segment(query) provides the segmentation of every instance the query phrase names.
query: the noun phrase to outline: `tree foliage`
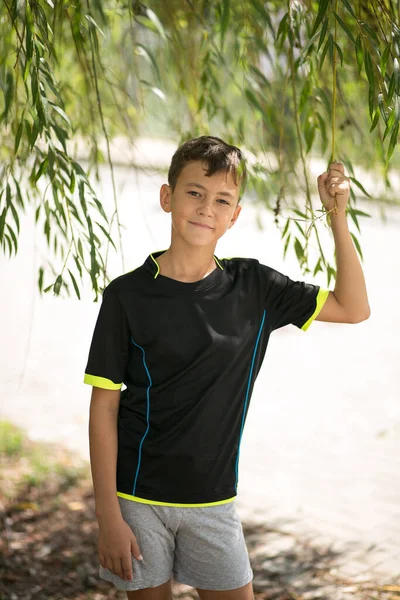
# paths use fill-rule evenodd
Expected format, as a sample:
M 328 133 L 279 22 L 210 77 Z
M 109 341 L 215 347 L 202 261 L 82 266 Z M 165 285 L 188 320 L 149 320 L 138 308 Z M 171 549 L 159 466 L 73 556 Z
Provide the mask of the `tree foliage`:
M 398 140 L 400 116 L 400 34 L 398 7 L 392 0 L 325 0 L 315 1 L 207 0 L 124 1 L 112 0 L 4 0 L 0 8 L 0 154 L 0 242 L 2 251 L 11 256 L 18 251 L 20 218 L 27 204 L 34 204 L 37 223 L 49 246 L 49 260 L 39 268 L 39 288 L 43 289 L 46 278 L 55 294 L 72 289 L 80 295 L 80 280 L 89 277 L 96 296 L 107 281 L 107 246 L 121 245 L 121 227 L 110 146 L 113 137 L 123 135 L 133 140 L 140 134 L 168 134 L 180 140 L 210 132 L 247 149 L 250 156 L 250 190 L 274 213 L 277 226 L 281 228 L 284 251 L 293 250 L 305 272 L 325 271 L 329 280 L 335 273 L 318 238 L 324 214 L 312 205 L 308 167 L 311 155 L 343 161 L 353 181 L 349 212 L 354 228 L 353 238 L 359 251 L 359 218 L 367 215 L 356 207 L 357 194 L 369 195 L 354 174 L 353 163 L 379 167 L 385 177 Z M 106 215 L 88 176 L 102 162 L 109 162 L 114 188 L 114 212 Z M 79 139 L 88 146 L 88 165 L 84 168 L 75 157 L 73 141 Z M 318 258 L 311 263 L 309 249 L 317 244 Z M 304 182 L 304 192 L 295 191 L 296 181 Z

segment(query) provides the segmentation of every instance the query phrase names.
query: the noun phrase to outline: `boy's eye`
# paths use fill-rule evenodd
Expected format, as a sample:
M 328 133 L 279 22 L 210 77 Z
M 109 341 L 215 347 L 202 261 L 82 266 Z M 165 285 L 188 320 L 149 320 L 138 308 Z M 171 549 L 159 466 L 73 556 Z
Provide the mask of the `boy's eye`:
M 229 202 L 224 199 L 219 199 L 218 202 L 229 205 Z
M 190 194 L 195 194 L 199 196 L 200 194 L 197 192 L 192 190 L 192 191 L 187 192 Z

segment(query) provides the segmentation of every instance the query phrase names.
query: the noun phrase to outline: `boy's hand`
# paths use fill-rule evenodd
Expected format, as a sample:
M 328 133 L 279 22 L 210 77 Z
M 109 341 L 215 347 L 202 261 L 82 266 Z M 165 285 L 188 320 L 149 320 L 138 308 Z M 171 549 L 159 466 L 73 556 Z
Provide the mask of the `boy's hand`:
M 108 569 L 120 577 L 126 580 L 132 580 L 132 567 L 131 554 L 138 560 L 142 560 L 143 558 L 140 553 L 136 538 L 128 524 L 122 518 L 112 519 L 105 522 L 99 521 L 98 552 L 100 563 L 103 567 Z
M 329 171 L 320 175 L 317 180 L 318 186 L 318 190 L 322 204 L 327 212 L 334 215 L 340 213 L 345 212 L 349 197 L 350 187 L 350 180 L 344 174 L 344 167 L 342 163 L 332 163 L 329 167 Z

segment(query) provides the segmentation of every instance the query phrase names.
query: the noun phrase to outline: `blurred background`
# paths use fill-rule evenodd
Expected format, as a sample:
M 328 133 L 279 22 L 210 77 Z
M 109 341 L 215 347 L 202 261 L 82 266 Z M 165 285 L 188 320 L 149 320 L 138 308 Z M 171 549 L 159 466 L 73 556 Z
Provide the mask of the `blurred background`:
M 397 138 L 400 115 L 399 41 L 398 12 L 391 2 L 321 2 L 214 2 L 114 3 L 97 1 L 92 6 L 59 2 L 7 3 L 0 9 L 1 111 L 0 274 L 0 514 L 0 598 L 122 598 L 97 578 L 95 542 L 96 530 L 88 462 L 88 413 L 91 389 L 81 383 L 103 287 L 110 280 L 140 265 L 151 252 L 169 247 L 170 219 L 159 207 L 159 191 L 174 151 L 183 140 L 203 134 L 217 135 L 243 148 L 249 161 L 250 179 L 239 221 L 218 244 L 217 256 L 251 256 L 293 277 L 334 289 L 335 266 L 332 237 L 318 203 L 315 180 L 333 158 L 343 161 L 353 183 L 349 219 L 356 246 L 362 256 L 372 313 L 369 320 L 357 325 L 314 323 L 307 334 L 289 326 L 273 334 L 254 392 L 241 447 L 238 505 L 254 569 L 256 598 L 400 598 L 400 396 L 399 373 L 400 218 Z M 176 588 L 177 598 L 194 597 L 191 590 Z

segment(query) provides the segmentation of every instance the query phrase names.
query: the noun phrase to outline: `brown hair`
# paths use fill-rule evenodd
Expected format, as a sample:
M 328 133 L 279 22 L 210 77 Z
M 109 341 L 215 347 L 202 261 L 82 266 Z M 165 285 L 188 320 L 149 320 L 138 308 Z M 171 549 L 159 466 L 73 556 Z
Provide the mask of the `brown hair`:
M 179 176 L 183 169 L 189 162 L 196 161 L 201 161 L 207 164 L 208 169 L 206 175 L 211 176 L 217 172 L 222 171 L 233 173 L 236 186 L 240 181 L 240 190 L 239 199 L 242 195 L 245 188 L 247 177 L 247 171 L 244 157 L 240 149 L 235 146 L 228 144 L 218 137 L 208 136 L 202 136 L 187 141 L 179 147 L 173 155 L 170 167 L 168 173 L 168 182 L 173 191 Z

